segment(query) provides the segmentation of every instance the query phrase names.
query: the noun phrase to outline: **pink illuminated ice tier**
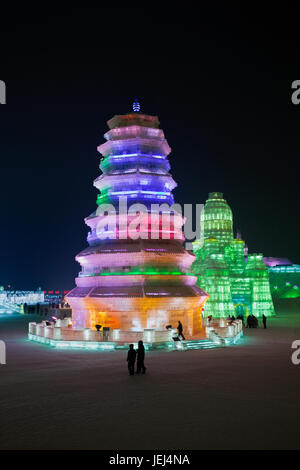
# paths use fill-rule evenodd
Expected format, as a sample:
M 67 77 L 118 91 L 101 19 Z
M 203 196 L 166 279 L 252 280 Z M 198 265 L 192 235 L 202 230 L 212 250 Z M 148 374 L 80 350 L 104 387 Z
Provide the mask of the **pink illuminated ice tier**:
M 165 330 L 167 324 L 176 328 L 178 320 L 182 321 L 186 335 L 192 336 L 202 331 L 202 308 L 209 295 L 195 285 L 197 278 L 190 268 L 196 256 L 183 248 L 184 237 L 182 231 L 183 220 L 179 212 L 167 209 L 174 203 L 172 191 L 177 185 L 169 172 L 170 168 L 168 157 L 171 151 L 163 132 L 159 127 L 158 117 L 141 114 L 136 102 L 134 112 L 124 115 L 117 115 L 108 121 L 109 129 L 105 135 L 106 142 L 99 146 L 98 150 L 102 155 L 100 166 L 102 173 L 93 184 L 100 191 L 97 200 L 98 209 L 84 220 L 90 229 L 87 239 L 89 246 L 76 256 L 76 260 L 81 264 L 81 271 L 76 279 L 76 287 L 66 296 L 72 308 L 73 328 L 94 328 L 97 324 L 126 331 L 141 331 L 145 329 Z

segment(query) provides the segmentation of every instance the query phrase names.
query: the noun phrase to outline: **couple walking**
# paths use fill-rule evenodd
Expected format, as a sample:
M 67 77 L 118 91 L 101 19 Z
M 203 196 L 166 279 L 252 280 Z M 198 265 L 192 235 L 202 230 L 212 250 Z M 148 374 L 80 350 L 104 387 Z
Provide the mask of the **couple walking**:
M 128 367 L 129 373 L 130 375 L 134 375 L 134 369 L 136 358 L 137 360 L 137 364 L 136 373 L 138 374 L 142 371 L 143 374 L 145 374 L 146 368 L 144 364 L 145 352 L 145 350 L 142 339 L 138 343 L 138 347 L 137 351 L 134 349 L 134 345 L 132 344 L 129 345 L 129 349 L 127 357 Z

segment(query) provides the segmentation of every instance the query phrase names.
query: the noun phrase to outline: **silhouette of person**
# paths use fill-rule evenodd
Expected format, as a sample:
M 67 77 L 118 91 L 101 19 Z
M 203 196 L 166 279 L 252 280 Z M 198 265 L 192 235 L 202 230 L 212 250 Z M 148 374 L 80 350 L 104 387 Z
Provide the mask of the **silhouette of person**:
M 184 341 L 185 339 L 185 338 L 183 334 L 183 326 L 181 322 L 182 321 L 178 321 L 178 328 L 177 326 L 178 333 L 178 337 L 181 337 Z
M 129 347 L 127 358 L 128 366 L 128 370 L 130 375 L 134 375 L 134 368 L 136 357 L 136 352 L 134 349 L 133 344 L 130 344 Z
M 136 373 L 138 374 L 142 371 L 143 374 L 145 374 L 146 370 L 146 368 L 144 364 L 145 352 L 145 350 L 142 339 L 138 342 L 137 359 L 137 366 Z
M 262 320 L 264 328 L 265 330 L 267 328 L 266 324 L 267 320 L 267 318 L 263 313 L 262 318 Z

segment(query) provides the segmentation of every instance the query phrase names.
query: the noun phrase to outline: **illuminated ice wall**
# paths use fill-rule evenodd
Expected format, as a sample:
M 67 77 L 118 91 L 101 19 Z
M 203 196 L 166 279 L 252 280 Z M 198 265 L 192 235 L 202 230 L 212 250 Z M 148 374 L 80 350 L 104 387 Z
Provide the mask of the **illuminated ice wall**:
M 96 324 L 124 330 L 141 330 L 147 328 L 164 329 L 169 324 L 176 328 L 178 319 L 182 321 L 187 334 L 195 334 L 202 329 L 202 307 L 208 295 L 196 285 L 197 278 L 190 268 L 196 256 L 183 248 L 182 217 L 165 209 L 149 212 L 153 204 L 160 205 L 166 203 L 171 206 L 174 201 L 172 191 L 177 185 L 169 172 L 170 166 L 168 159 L 171 150 L 159 125 L 158 117 L 139 113 L 139 104 L 135 101 L 133 113 L 115 116 L 107 122 L 109 129 L 105 136 L 106 142 L 97 148 L 103 156 L 100 163 L 101 174 L 93 183 L 100 192 L 97 199 L 98 209 L 84 220 L 90 229 L 87 239 L 89 246 L 75 257 L 82 269 L 76 280 L 76 286 L 67 296 L 73 312 L 73 328 L 95 328 Z M 142 203 L 146 209 L 140 216 L 137 230 L 131 230 L 136 217 L 132 215 L 125 218 L 120 212 L 120 205 L 126 197 L 128 206 Z M 169 215 L 171 223 L 166 227 L 164 221 Z M 117 224 L 113 223 L 117 212 Z
M 300 298 L 300 265 L 289 263 L 289 264 L 284 260 L 285 264 L 281 263 L 274 264 L 270 265 L 269 269 L 269 273 L 271 289 L 272 296 L 275 298 L 287 299 Z
M 258 317 L 264 315 L 269 316 L 274 315 L 274 309 L 270 289 L 268 270 L 264 263 L 262 254 L 247 254 L 245 243 L 240 237 L 234 238 L 233 231 L 233 221 L 232 212 L 221 192 L 210 193 L 201 215 L 201 228 L 200 239 L 194 242 L 194 249 L 197 259 L 193 265 L 193 269 L 198 277 L 198 285 L 208 293 L 210 297 L 206 303 L 204 311 L 205 316 L 223 317 L 253 314 Z
M 44 303 L 44 293 L 40 288 L 36 291 L 14 291 L 10 290 L 6 291 L 3 286 L 0 286 L 0 313 L 13 313 L 15 312 L 19 313 L 23 313 L 23 304 L 27 304 L 29 305 L 39 303 Z

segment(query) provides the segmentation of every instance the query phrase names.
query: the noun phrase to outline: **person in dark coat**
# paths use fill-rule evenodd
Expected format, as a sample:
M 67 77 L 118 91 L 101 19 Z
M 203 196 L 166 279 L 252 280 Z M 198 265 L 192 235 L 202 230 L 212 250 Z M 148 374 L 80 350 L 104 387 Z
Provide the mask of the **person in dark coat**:
M 130 344 L 129 347 L 127 358 L 129 374 L 132 375 L 134 375 L 134 367 L 136 359 L 136 352 L 134 349 L 133 344 Z
M 182 321 L 178 321 L 178 328 L 177 326 L 178 333 L 178 337 L 181 337 L 184 341 L 185 339 L 185 338 L 183 334 L 183 326 L 181 322 Z
M 266 324 L 267 320 L 267 318 L 263 313 L 262 318 L 262 320 L 264 328 L 265 330 L 267 328 Z
M 145 374 L 146 370 L 146 368 L 144 364 L 145 352 L 145 350 L 142 339 L 138 342 L 137 359 L 137 366 L 136 373 L 138 374 L 142 371 L 143 374 Z

